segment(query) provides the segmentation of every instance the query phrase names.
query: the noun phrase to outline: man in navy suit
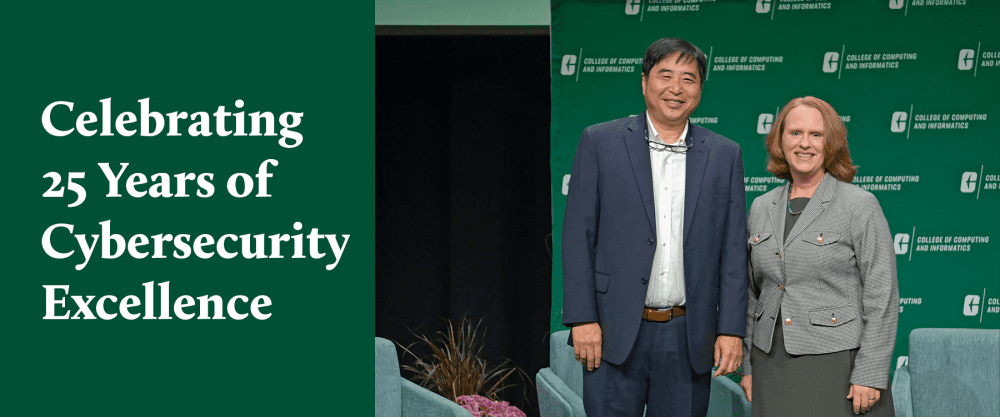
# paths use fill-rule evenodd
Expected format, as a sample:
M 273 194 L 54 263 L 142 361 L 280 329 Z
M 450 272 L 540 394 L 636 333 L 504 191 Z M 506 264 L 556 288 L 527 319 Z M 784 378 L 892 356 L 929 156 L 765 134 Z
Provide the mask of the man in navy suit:
M 584 403 L 587 416 L 641 416 L 645 407 L 648 416 L 706 416 L 713 365 L 719 367 L 714 376 L 734 372 L 741 363 L 747 299 L 746 207 L 741 149 L 735 142 L 687 121 L 699 103 L 707 64 L 705 54 L 697 47 L 679 38 L 664 38 L 648 46 L 643 65 L 642 86 L 647 112 L 585 128 L 575 155 L 564 220 L 562 240 L 564 293 L 562 322 L 573 329 L 570 342 L 584 367 Z

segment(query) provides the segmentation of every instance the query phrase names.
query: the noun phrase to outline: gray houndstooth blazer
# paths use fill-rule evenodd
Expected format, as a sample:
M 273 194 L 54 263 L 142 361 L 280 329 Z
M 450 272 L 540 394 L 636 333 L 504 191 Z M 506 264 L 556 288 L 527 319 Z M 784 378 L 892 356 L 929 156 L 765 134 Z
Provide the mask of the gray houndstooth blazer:
M 767 353 L 771 348 L 774 325 L 784 325 L 785 350 L 792 355 L 819 354 L 859 348 L 850 383 L 881 389 L 888 387 L 888 375 L 897 329 L 899 298 L 895 254 L 888 224 L 874 195 L 852 184 L 842 182 L 827 173 L 787 237 L 783 240 L 788 196 L 788 183 L 755 199 L 748 215 L 748 234 L 750 287 L 743 361 L 744 375 L 752 374 L 750 359 L 751 343 Z

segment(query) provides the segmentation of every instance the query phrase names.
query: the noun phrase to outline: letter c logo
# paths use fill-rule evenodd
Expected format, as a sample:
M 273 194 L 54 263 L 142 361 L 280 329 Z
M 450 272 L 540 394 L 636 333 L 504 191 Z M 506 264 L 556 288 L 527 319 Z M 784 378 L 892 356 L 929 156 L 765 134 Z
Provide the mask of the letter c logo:
M 773 125 L 774 115 L 770 114 L 760 114 L 758 119 L 757 132 L 759 134 L 765 135 L 768 134 Z
M 839 58 L 839 53 L 835 52 L 827 52 L 824 57 L 823 66 L 823 72 L 828 73 L 832 73 L 837 71 Z
M 573 55 L 564 55 L 563 60 L 562 58 L 561 73 L 563 75 L 573 75 L 575 72 L 577 57 Z
M 628 15 L 635 15 L 640 12 L 641 4 L 641 0 L 626 0 L 625 5 L 625 13 Z
M 965 172 L 963 174 L 960 186 L 960 191 L 963 193 L 971 193 L 975 192 L 977 185 L 978 176 L 976 172 Z
M 771 0 L 757 0 L 755 9 L 757 13 L 767 13 L 770 11 L 771 7 Z
M 964 49 L 960 51 L 958 61 L 958 69 L 963 71 L 972 69 L 974 65 L 975 55 L 975 51 L 968 49 Z
M 904 233 L 900 233 L 895 235 L 894 240 L 894 244 L 895 254 L 898 255 L 906 254 L 909 250 L 909 246 L 910 236 Z

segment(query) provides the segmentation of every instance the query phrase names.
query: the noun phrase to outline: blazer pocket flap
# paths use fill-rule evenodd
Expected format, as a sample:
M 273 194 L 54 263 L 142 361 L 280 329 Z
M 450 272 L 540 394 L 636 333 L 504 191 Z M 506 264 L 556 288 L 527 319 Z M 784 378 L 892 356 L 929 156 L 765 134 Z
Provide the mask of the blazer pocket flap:
M 764 311 L 764 306 L 761 302 L 757 302 L 755 309 L 755 314 L 754 312 L 755 319 L 759 320 L 759 319 L 762 315 Z
M 806 231 L 801 234 L 803 241 L 819 246 L 829 245 L 839 241 L 840 233 L 831 231 Z
M 610 274 L 605 273 L 595 270 L 595 291 L 602 293 L 606 293 L 609 284 L 610 278 Z
M 811 324 L 821 326 L 836 327 L 855 319 L 856 317 L 856 310 L 854 306 L 850 305 L 809 310 L 809 316 Z
M 710 187 L 704 190 L 701 194 L 702 198 L 709 198 L 719 196 L 728 195 L 729 191 L 729 187 L 722 185 L 724 186 L 718 186 Z
M 753 245 L 757 245 L 763 242 L 772 236 L 772 232 L 762 232 L 751 234 L 748 239 L 748 244 Z

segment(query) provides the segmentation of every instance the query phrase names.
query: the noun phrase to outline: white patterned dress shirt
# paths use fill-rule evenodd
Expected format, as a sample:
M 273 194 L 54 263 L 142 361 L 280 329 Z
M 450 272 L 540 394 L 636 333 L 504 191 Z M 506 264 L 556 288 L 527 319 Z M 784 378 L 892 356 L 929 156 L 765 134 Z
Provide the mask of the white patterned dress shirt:
M 683 228 L 686 170 L 686 153 L 667 150 L 661 151 L 650 149 L 656 232 L 656 245 L 645 302 L 646 307 L 665 308 L 685 305 L 686 300 L 683 265 Z M 647 115 L 647 127 L 650 141 L 665 143 L 660 137 Z M 677 142 L 672 144 L 684 145 L 690 126 L 686 123 L 685 128 Z

